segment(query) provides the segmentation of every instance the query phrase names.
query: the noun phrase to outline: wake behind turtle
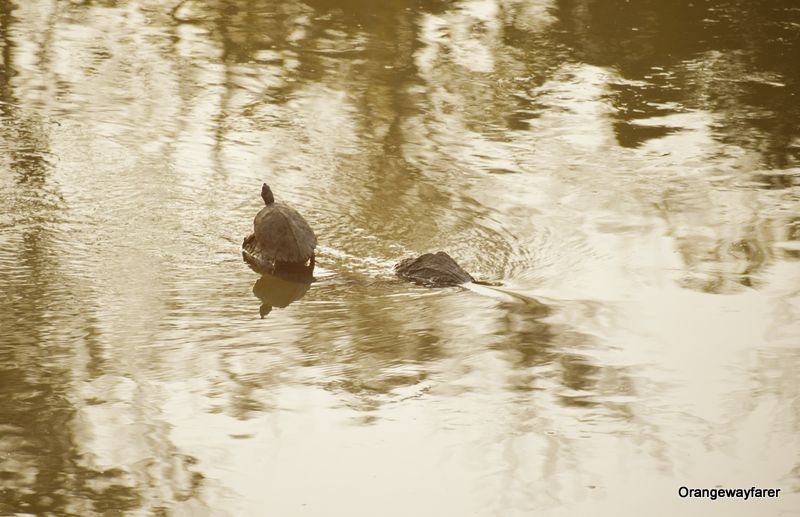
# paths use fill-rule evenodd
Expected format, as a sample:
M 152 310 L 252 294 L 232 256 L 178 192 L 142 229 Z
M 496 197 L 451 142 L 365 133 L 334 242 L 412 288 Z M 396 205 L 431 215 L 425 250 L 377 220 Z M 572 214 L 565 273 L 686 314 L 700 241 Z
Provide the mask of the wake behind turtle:
M 316 235 L 304 218 L 294 209 L 282 203 L 276 203 L 270 187 L 264 182 L 260 193 L 265 205 L 254 218 L 254 231 L 243 240 L 242 255 L 245 262 L 256 272 L 263 275 L 274 275 L 287 280 L 310 284 L 315 264 Z M 522 299 L 528 297 L 503 289 L 497 284 L 476 280 L 462 268 L 446 252 L 438 251 L 404 259 L 395 265 L 395 274 L 399 277 L 427 287 L 447 287 L 460 286 L 473 290 L 479 285 Z
M 315 265 L 315 250 L 317 243 L 317 237 L 305 219 L 294 209 L 284 204 L 275 202 L 273 192 L 265 182 L 261 190 L 261 196 L 265 205 L 254 218 L 253 232 L 245 238 L 242 244 L 242 255 L 245 262 L 257 273 L 277 275 L 300 281 L 310 279 Z M 418 257 L 404 259 L 395 266 L 397 276 L 421 285 L 432 287 L 446 287 L 475 283 L 475 279 L 463 269 L 446 253 L 440 251 L 435 253 L 426 253 Z

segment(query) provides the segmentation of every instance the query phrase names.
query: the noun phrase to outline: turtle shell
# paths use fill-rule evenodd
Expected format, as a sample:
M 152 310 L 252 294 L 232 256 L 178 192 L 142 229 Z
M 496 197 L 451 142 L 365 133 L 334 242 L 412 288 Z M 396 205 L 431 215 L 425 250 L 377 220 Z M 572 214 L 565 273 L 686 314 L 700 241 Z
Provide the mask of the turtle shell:
M 473 277 L 459 266 L 447 253 L 441 251 L 436 253 L 426 253 L 416 258 L 407 258 L 398 263 L 395 267 L 395 273 L 400 277 L 424 285 L 436 287 L 454 286 L 476 281 Z
M 303 217 L 295 210 L 280 203 L 271 203 L 259 211 L 254 220 L 254 234 L 263 255 L 272 260 L 291 263 L 300 263 L 305 262 L 313 256 L 317 241 L 315 234 Z

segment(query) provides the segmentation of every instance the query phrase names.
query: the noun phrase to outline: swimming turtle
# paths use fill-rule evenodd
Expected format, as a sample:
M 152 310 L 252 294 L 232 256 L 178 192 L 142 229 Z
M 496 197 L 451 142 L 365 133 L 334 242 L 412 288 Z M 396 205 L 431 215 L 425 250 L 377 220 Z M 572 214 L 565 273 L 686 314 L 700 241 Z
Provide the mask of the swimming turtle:
M 315 250 L 317 243 L 317 238 L 308 223 L 296 210 L 282 203 L 276 203 L 270 187 L 264 182 L 260 193 L 265 205 L 254 218 L 254 232 L 243 239 L 242 248 L 242 255 L 245 262 L 255 271 L 262 274 L 287 274 L 312 275 L 315 263 Z
M 476 283 L 475 279 L 455 262 L 447 253 L 440 251 L 435 253 L 426 253 L 418 257 L 404 259 L 395 266 L 395 273 L 400 277 L 425 286 L 436 287 L 456 286 L 468 283 Z
M 541 314 L 549 313 L 550 308 L 536 297 L 505 288 L 499 283 L 477 280 L 462 268 L 445 252 L 440 251 L 435 253 L 426 253 L 419 256 L 406 258 L 395 265 L 395 272 L 398 277 L 429 287 L 446 287 L 459 286 L 484 295 L 499 296 L 505 295 L 517 301 L 521 301 L 526 305 Z

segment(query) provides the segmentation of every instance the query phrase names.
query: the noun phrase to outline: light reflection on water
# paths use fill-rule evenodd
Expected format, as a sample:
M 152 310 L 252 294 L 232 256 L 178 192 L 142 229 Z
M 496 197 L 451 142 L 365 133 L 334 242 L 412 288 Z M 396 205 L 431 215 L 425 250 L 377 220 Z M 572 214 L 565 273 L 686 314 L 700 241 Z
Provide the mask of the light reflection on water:
M 756 6 L 718 2 L 671 4 L 567 1 L 364 2 L 181 2 L 174 19 L 159 2 L 57 4 L 36 1 L 0 6 L 3 67 L 0 90 L 0 513 L 64 514 L 353 515 L 707 514 L 748 515 L 788 514 L 799 506 L 798 428 L 799 242 L 798 11 L 788 1 Z M 305 291 L 260 280 L 240 261 L 239 245 L 260 205 L 258 186 L 264 181 L 311 222 L 320 238 L 317 281 Z M 393 276 L 392 265 L 404 256 L 444 249 L 477 277 L 503 286 L 435 290 L 407 284 Z M 780 486 L 783 497 L 770 501 L 687 501 L 676 497 L 680 486 Z

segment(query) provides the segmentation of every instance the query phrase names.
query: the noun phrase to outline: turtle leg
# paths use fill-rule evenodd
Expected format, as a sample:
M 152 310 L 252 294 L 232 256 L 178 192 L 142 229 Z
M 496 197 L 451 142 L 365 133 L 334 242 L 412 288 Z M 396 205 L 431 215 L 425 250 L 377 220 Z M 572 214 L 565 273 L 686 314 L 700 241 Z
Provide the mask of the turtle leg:
M 313 273 L 313 270 L 315 266 L 315 256 L 313 253 L 310 258 L 310 263 L 309 268 Z

